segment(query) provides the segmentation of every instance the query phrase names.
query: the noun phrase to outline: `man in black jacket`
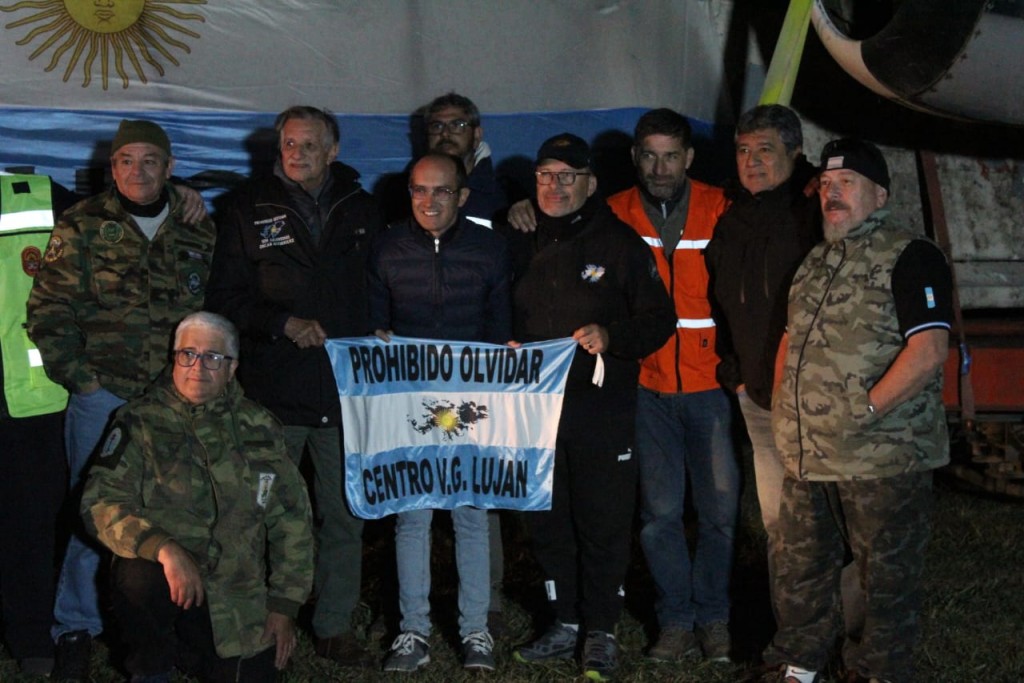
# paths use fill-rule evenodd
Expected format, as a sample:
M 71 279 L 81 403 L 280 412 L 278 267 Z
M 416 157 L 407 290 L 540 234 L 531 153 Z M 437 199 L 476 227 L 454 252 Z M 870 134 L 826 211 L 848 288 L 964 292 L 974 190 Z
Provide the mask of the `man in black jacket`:
M 755 477 L 762 518 L 768 537 L 769 581 L 774 582 L 775 571 L 771 546 L 776 542 L 784 469 L 771 426 L 771 404 L 778 347 L 786 325 L 788 293 L 793 274 L 811 248 L 822 239 L 820 204 L 812 185 L 818 173 L 802 153 L 803 136 L 800 120 L 792 110 L 781 105 L 760 105 L 743 114 L 737 124 L 735 147 L 740 187 L 730 189 L 731 206 L 720 219 L 705 254 L 710 277 L 709 289 L 718 333 L 716 349 L 721 359 L 717 374 L 720 384 L 736 393 L 753 449 Z M 851 564 L 843 571 L 842 588 L 847 636 L 857 638 L 862 627 L 863 603 L 855 567 Z
M 461 211 L 470 195 L 462 160 L 444 152 L 429 152 L 412 167 L 408 190 L 411 197 L 412 217 L 388 228 L 374 243 L 369 265 L 370 318 L 377 335 L 388 342 L 392 332 L 406 337 L 503 343 L 511 339 L 510 268 L 506 243 L 499 235 L 469 220 Z M 430 544 L 432 509 L 416 509 L 398 513 L 396 525 L 396 547 L 402 632 L 394 642 L 383 670 L 410 672 L 429 662 L 430 608 Z M 494 671 L 493 640 L 488 627 L 490 560 L 488 554 L 488 511 L 465 505 L 452 508 L 458 578 L 459 634 L 463 644 L 463 663 L 466 670 Z
M 508 230 L 516 278 L 513 290 L 513 333 L 518 342 L 530 342 L 571 336 L 579 342 L 567 382 L 557 438 L 551 511 L 527 514 L 534 550 L 546 577 L 545 588 L 558 620 L 543 636 L 516 649 L 513 656 L 522 663 L 574 657 L 580 628 L 584 628 L 583 669 L 588 678 L 605 681 L 617 669 L 618 647 L 613 633 L 622 609 L 622 587 L 628 563 L 637 478 L 637 462 L 632 456 L 639 360 L 660 348 L 674 331 L 676 315 L 648 248 L 633 229 L 616 218 L 597 190 L 588 143 L 565 132 L 546 141 L 537 154 L 537 230 L 531 234 Z
M 779 509 L 783 470 L 771 430 L 770 415 L 776 352 L 785 327 L 787 295 L 793 274 L 810 248 L 820 240 L 820 212 L 815 194 L 804 189 L 817 170 L 802 155 L 802 126 L 794 111 L 780 105 L 761 105 L 743 114 L 736 127 L 736 158 L 740 187 L 728 190 L 732 204 L 719 220 L 705 253 L 710 279 L 709 288 L 717 330 L 716 350 L 721 358 L 717 373 L 720 384 L 737 394 L 752 445 L 758 496 L 770 545 L 774 536 Z
M 382 225 L 373 199 L 360 187 L 356 170 L 335 160 L 339 150 L 339 130 L 333 115 L 312 107 L 296 106 L 279 114 L 275 126 L 279 134 L 280 156 L 271 177 L 253 180 L 243 190 L 220 232 L 205 306 L 233 320 L 243 334 L 243 359 L 238 375 L 247 394 L 271 410 L 283 422 L 288 450 L 296 464 L 307 449 L 314 467 L 319 549 L 315 581 L 316 607 L 313 619 L 317 652 L 345 666 L 368 666 L 373 662 L 352 632 L 351 617 L 359 598 L 361 577 L 362 521 L 353 517 L 344 502 L 339 400 L 335 380 L 323 344 L 327 338 L 364 335 L 368 330 L 365 267 L 369 241 Z

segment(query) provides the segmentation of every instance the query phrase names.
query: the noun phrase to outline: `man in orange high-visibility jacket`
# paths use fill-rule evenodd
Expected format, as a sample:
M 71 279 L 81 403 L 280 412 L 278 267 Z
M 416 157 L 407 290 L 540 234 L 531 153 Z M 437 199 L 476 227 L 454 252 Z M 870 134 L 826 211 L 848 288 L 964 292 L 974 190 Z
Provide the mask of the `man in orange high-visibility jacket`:
M 707 660 L 728 661 L 731 644 L 728 624 L 730 609 L 729 588 L 740 487 L 739 467 L 731 436 L 732 406 L 716 379 L 715 327 L 708 299 L 708 279 L 703 253 L 717 221 L 728 205 L 722 190 L 687 178 L 686 172 L 693 160 L 690 126 L 683 116 L 666 108 L 645 113 L 636 125 L 632 154 L 637 170 L 637 185 L 607 200 L 616 215 L 638 232 L 651 249 L 660 274 L 676 309 L 676 334 L 656 352 L 642 360 L 639 382 L 635 440 L 641 479 L 641 541 L 657 590 L 656 610 L 661 634 L 647 655 L 658 661 L 677 661 L 701 650 Z M 688 481 L 698 519 L 696 551 L 692 561 L 684 532 L 683 513 Z

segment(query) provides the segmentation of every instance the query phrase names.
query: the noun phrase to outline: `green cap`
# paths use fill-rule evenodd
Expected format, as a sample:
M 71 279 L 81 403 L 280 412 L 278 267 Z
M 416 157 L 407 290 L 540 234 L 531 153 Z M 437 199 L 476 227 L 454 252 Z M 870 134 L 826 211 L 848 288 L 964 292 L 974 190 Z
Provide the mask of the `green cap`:
M 169 139 L 165 131 L 158 125 L 150 121 L 142 120 L 130 120 L 126 119 L 121 121 L 112 144 L 112 154 L 125 145 L 135 143 L 148 143 L 158 147 L 171 157 L 171 147 Z

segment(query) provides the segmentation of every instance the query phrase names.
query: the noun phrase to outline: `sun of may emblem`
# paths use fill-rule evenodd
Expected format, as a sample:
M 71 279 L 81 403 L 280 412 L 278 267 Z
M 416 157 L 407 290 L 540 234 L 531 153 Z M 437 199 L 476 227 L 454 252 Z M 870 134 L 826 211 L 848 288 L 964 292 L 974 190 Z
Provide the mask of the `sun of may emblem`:
M 422 434 L 426 434 L 435 429 L 439 429 L 446 440 L 451 440 L 466 433 L 481 420 L 488 418 L 488 408 L 471 401 L 466 401 L 457 406 L 452 402 L 445 400 L 427 400 L 422 403 L 426 413 L 422 415 L 423 422 L 413 419 L 408 420 L 412 427 Z
M 190 46 L 178 39 L 186 36 L 197 39 L 201 36 L 182 22 L 205 22 L 204 17 L 197 13 L 180 11 L 174 5 L 205 5 L 208 0 L 23 0 L 12 4 L 0 5 L 0 11 L 8 13 L 28 11 L 27 15 L 4 25 L 8 30 L 32 27 L 18 42 L 19 47 L 30 45 L 39 38 L 43 39 L 29 56 L 31 61 L 52 49 L 52 55 L 45 71 L 53 71 L 67 57 L 63 81 L 68 82 L 81 62 L 83 78 L 82 87 L 88 87 L 92 82 L 94 66 L 99 71 L 103 89 L 108 89 L 112 66 L 123 87 L 127 89 L 132 73 L 142 83 L 148 83 L 144 63 L 161 76 L 165 73 L 161 60 L 181 66 L 171 49 L 191 53 Z

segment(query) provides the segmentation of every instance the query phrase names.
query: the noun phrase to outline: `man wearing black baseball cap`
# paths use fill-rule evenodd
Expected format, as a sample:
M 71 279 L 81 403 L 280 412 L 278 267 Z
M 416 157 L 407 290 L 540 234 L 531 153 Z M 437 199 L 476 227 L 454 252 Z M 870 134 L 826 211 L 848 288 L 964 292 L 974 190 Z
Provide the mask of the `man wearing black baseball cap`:
M 830 142 L 823 150 L 819 192 L 826 240 L 810 251 L 794 277 L 789 297 L 788 340 L 781 383 L 773 398 L 773 428 L 786 470 L 774 563 L 777 571 L 775 602 L 780 627 L 765 655 L 766 663 L 779 666 L 765 680 L 817 682 L 836 632 L 835 601 L 846 540 L 865 586 L 866 616 L 862 639 L 843 651 L 849 681 L 913 681 L 912 652 L 917 633 L 921 573 L 929 534 L 932 471 L 950 460 L 942 397 L 942 366 L 948 354 L 952 291 L 951 276 L 943 254 L 933 242 L 898 225 L 884 208 L 889 200 L 890 176 L 884 157 L 872 143 L 850 138 Z
M 556 448 L 551 511 L 527 513 L 535 554 L 544 571 L 547 595 L 558 620 L 543 636 L 514 650 L 515 660 L 530 663 L 573 658 L 582 633 L 582 666 L 588 678 L 605 681 L 617 668 L 618 648 L 613 632 L 622 610 L 622 587 L 628 563 L 637 476 L 633 439 L 639 360 L 660 348 L 674 331 L 675 314 L 648 248 L 631 228 L 616 218 L 597 190 L 588 143 L 573 134 L 563 133 L 546 140 L 537 152 L 536 232 L 507 231 L 514 259 L 513 335 L 521 343 L 572 336 L 579 343 L 566 386 Z

